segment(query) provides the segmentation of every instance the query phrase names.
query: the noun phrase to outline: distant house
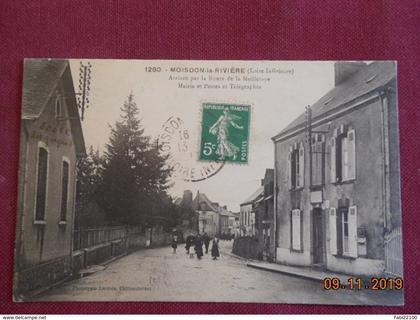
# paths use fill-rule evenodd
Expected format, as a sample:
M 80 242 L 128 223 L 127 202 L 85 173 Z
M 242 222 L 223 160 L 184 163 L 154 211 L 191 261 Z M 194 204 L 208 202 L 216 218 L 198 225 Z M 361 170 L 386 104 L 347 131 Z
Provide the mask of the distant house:
M 220 217 L 219 221 L 220 225 L 219 229 L 220 231 L 220 235 L 227 237 L 234 237 L 235 235 L 235 224 L 236 220 L 239 221 L 238 217 L 232 212 L 227 209 L 227 206 L 221 206 L 223 207 L 219 207 Z
M 198 191 L 196 196 L 193 201 L 193 208 L 198 212 L 199 216 L 198 230 L 200 234 L 207 233 L 210 237 L 218 236 L 220 231 L 219 226 L 219 221 L 220 215 L 218 203 L 214 203 L 208 199 L 206 195 Z
M 229 221 L 230 213 L 227 209 L 226 207 L 219 207 L 219 234 L 225 236 L 230 235 Z
M 270 261 L 274 260 L 275 254 L 274 209 L 274 169 L 266 169 L 264 177 L 262 181 L 263 191 L 262 197 L 258 199 L 254 206 L 256 215 L 255 215 L 257 235 L 259 246 L 262 253 L 263 257 Z
M 85 147 L 70 67 L 68 60 L 25 60 L 23 82 L 22 116 L 19 169 L 19 193 L 17 223 L 15 275 L 15 284 L 17 292 L 30 291 L 61 280 L 71 273 L 72 237 L 75 206 L 76 162 L 79 157 L 86 156 Z
M 358 275 L 380 274 L 386 271 L 402 275 L 401 227 L 398 126 L 397 106 L 396 65 L 392 62 L 382 61 L 368 64 L 357 62 L 338 62 L 335 66 L 335 87 L 311 106 L 310 110 L 293 121 L 283 130 L 272 138 L 275 150 L 275 177 L 277 193 L 275 204 L 277 234 L 276 253 L 276 262 L 307 266 L 318 266 L 335 271 Z
M 193 197 L 193 193 L 189 190 L 184 190 L 182 198 L 177 198 L 174 200 L 174 204 L 180 207 L 181 213 L 181 227 L 186 234 L 196 233 L 198 230 L 198 215 L 194 212 Z
M 263 200 L 264 186 L 260 186 L 255 192 L 242 203 L 240 205 L 240 236 L 256 236 L 257 232 L 256 225 L 256 207 L 259 202 Z
M 240 212 L 231 212 L 231 216 L 229 218 L 229 223 L 231 234 L 232 236 L 236 238 L 240 236 Z

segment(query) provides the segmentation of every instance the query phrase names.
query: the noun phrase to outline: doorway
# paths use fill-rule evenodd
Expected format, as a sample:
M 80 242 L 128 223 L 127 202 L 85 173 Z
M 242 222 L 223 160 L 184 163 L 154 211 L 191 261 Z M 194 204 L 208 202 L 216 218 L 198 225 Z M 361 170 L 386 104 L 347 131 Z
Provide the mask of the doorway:
M 324 238 L 325 236 L 323 219 L 322 210 L 321 208 L 313 208 L 312 213 L 313 211 L 313 264 L 319 266 L 323 266 L 324 264 L 325 245 Z

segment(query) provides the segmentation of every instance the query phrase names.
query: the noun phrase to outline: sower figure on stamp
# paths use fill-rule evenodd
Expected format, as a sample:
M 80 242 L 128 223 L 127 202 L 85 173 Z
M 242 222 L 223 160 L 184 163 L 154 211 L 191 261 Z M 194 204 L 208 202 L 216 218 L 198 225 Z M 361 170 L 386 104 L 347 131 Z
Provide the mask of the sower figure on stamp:
M 231 142 L 229 140 L 229 126 L 242 130 L 244 126 L 240 126 L 232 120 L 240 120 L 240 117 L 231 114 L 228 108 L 225 108 L 223 113 L 215 123 L 210 127 L 209 132 L 214 135 L 217 135 L 217 148 L 216 153 L 221 161 L 227 157 L 231 157 L 235 160 L 240 149 Z
M 198 259 L 202 259 L 201 258 L 203 255 L 203 250 L 202 245 L 203 247 L 203 241 L 201 235 L 198 234 L 196 238 L 195 245 L 195 247 L 194 248 Z
M 219 241 L 216 237 L 213 239 L 211 252 L 213 259 L 214 260 L 218 260 L 216 259 L 220 256 L 219 249 Z
M 206 234 L 208 233 L 204 233 L 203 237 L 203 241 L 205 246 L 205 253 L 208 254 L 208 252 L 210 241 L 210 237 Z

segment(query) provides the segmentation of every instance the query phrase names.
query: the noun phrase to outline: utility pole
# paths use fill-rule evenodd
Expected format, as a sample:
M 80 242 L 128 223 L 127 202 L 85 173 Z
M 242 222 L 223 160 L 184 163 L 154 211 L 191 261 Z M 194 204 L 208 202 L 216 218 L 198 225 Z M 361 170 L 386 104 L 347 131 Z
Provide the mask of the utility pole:
M 85 110 L 89 107 L 90 102 L 89 98 L 90 96 L 91 74 L 91 68 L 92 66 L 90 62 L 88 62 L 85 64 L 80 60 L 79 75 L 79 83 L 78 88 L 79 92 L 76 93 L 77 97 L 77 103 L 80 110 L 81 118 L 80 116 L 82 122 L 84 119 L 84 114 Z
M 305 123 L 306 137 L 306 141 L 308 145 L 309 151 L 309 186 L 312 186 L 312 135 L 312 113 L 311 106 L 309 105 L 305 107 Z

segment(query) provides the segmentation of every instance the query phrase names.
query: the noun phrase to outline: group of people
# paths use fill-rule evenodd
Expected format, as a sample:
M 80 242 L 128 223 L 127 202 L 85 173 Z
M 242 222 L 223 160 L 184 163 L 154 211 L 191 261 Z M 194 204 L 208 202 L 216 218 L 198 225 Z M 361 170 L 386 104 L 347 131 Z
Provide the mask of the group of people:
M 187 236 L 186 241 L 185 249 L 187 254 L 189 254 L 190 258 L 194 258 L 194 252 L 198 259 L 200 259 L 204 256 L 203 245 L 205 249 L 205 254 L 208 254 L 209 250 L 210 242 L 212 242 L 211 253 L 213 260 L 217 260 L 220 255 L 219 250 L 219 241 L 216 237 L 212 239 L 205 233 L 202 235 L 199 234 L 195 235 L 191 235 Z M 174 253 L 176 253 L 177 243 L 177 237 L 173 235 L 172 244 L 172 248 L 174 249 Z

